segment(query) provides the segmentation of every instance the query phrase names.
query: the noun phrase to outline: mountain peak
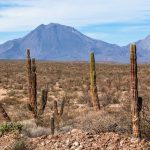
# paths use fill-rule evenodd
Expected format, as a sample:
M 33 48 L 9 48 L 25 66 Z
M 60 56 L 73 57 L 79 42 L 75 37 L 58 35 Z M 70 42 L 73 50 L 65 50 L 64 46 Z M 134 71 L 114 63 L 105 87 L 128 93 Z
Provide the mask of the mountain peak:
M 31 32 L 28 34 L 32 33 L 43 32 L 45 31 L 46 32 L 54 31 L 55 33 L 58 32 L 56 33 L 61 32 L 73 32 L 81 36 L 83 34 L 81 33 L 74 28 L 69 26 L 63 25 L 56 23 L 51 23 L 46 25 L 44 24 L 42 24 L 40 25 Z
M 57 23 L 50 23 L 45 26 L 66 26 L 64 25 Z
M 50 23 L 46 25 L 44 24 L 39 25 L 36 29 L 41 28 L 65 28 L 72 29 L 76 30 L 72 27 L 68 26 L 57 23 Z
M 0 46 L 0 58 L 7 59 L 25 59 L 26 57 L 26 49 L 29 48 L 31 49 L 31 56 L 37 58 L 35 59 L 52 60 L 66 60 L 64 61 L 71 60 L 89 60 L 89 55 L 92 49 L 96 55 L 95 56 L 97 61 L 111 61 L 124 62 L 128 62 L 129 58 L 129 48 L 127 47 L 122 47 L 112 44 L 107 43 L 100 40 L 96 40 L 86 36 L 74 28 L 69 26 L 63 25 L 56 23 L 51 23 L 47 25 L 42 24 L 32 31 L 29 34 L 22 38 L 14 40 L 12 40 L 1 45 Z M 149 42 L 147 41 L 150 41 L 149 36 L 145 42 L 144 39 L 142 43 L 136 43 L 139 49 L 140 47 L 145 48 L 141 50 L 150 49 Z M 141 60 L 145 60 L 150 61 L 149 54 L 149 53 L 145 55 L 142 51 L 138 51 Z

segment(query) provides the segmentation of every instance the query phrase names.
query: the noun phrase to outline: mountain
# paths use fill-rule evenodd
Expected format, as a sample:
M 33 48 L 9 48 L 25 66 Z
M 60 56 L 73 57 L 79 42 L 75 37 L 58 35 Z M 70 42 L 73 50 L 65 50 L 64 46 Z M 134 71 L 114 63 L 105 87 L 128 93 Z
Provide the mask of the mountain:
M 137 47 L 137 55 L 138 61 L 143 63 L 144 62 L 150 62 L 150 35 L 145 38 L 146 39 L 140 40 L 136 42 L 135 43 Z M 130 44 L 126 45 L 128 46 L 124 46 L 122 47 L 123 51 L 127 52 L 125 53 L 125 57 L 126 55 L 128 59 L 129 57 L 129 52 L 130 54 L 129 48 L 130 50 Z
M 124 62 L 128 62 L 129 60 L 129 45 L 122 47 L 119 46 L 114 44 L 110 44 L 100 40 L 96 40 L 86 36 L 75 29 L 71 27 L 53 23 L 46 25 L 41 25 L 24 37 L 6 42 L 5 43 L 0 45 L 0 58 L 3 59 L 25 59 L 26 57 L 26 48 L 30 48 L 31 52 L 31 56 L 37 58 L 35 59 L 48 60 L 57 60 L 55 61 L 62 60 L 89 60 L 89 55 L 91 51 L 95 51 L 96 60 L 99 61 L 107 61 Z M 150 51 L 150 45 L 148 41 L 150 41 L 150 36 L 145 39 L 137 42 L 138 48 L 142 49 L 145 52 L 149 53 Z M 145 53 L 144 55 L 140 49 L 138 57 L 143 61 L 146 57 L 150 62 L 150 57 L 149 59 Z

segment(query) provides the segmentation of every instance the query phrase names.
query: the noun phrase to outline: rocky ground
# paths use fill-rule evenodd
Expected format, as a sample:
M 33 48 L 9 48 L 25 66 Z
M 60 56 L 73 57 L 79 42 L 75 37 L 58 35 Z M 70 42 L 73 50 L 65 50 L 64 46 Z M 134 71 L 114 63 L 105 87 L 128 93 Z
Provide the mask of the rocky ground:
M 28 150 L 149 150 L 150 148 L 150 141 L 147 141 L 143 139 L 139 142 L 132 139 L 126 135 L 122 135 L 115 133 L 112 132 L 108 133 L 102 133 L 98 135 L 93 135 L 86 132 L 82 132 L 82 131 L 77 129 L 73 129 L 72 131 L 65 134 L 63 134 L 52 136 L 53 135 L 39 137 L 35 138 L 30 138 L 24 137 L 21 134 L 19 138 L 18 135 L 10 134 L 11 135 L 6 135 L 0 138 L 0 150 L 6 150 L 10 149 L 14 142 L 20 138 L 22 138 L 25 142 Z

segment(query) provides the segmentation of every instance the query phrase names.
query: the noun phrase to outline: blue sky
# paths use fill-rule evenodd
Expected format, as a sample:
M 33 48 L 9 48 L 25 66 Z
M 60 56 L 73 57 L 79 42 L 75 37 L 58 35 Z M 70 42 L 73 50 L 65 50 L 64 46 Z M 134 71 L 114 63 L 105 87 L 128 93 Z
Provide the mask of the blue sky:
M 103 40 L 110 43 L 114 43 L 120 45 L 125 45 L 131 42 L 136 41 L 145 37 L 150 34 L 150 0 L 96 0 L 0 0 L 0 43 L 13 39 L 25 36 L 28 33 L 39 25 L 42 24 L 48 24 L 52 22 L 72 26 L 74 27 L 83 33 L 93 38 Z

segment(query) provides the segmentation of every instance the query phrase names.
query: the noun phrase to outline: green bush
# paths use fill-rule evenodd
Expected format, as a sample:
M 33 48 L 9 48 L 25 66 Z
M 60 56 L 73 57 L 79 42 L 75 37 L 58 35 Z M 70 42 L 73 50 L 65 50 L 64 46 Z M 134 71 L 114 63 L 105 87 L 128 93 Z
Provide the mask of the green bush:
M 1 124 L 0 127 L 0 135 L 1 135 L 11 132 L 21 132 L 23 125 L 19 124 L 21 123 L 13 122 L 9 122 L 7 123 Z

